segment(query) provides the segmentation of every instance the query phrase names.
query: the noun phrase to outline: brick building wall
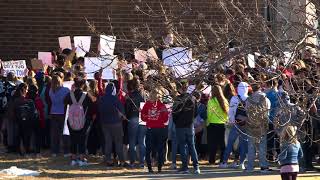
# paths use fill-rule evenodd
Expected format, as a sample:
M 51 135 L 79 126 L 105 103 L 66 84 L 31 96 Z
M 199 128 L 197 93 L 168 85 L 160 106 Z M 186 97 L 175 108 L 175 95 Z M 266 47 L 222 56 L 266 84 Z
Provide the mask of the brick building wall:
M 92 35 L 85 20 L 85 17 L 96 26 L 96 30 L 104 32 L 108 34 L 114 33 L 118 38 L 127 39 L 132 38 L 132 27 L 141 27 L 146 23 L 148 23 L 152 31 L 158 39 L 163 34 L 164 28 L 163 18 L 151 17 L 136 11 L 138 4 L 140 9 L 147 9 L 143 2 L 147 2 L 151 8 L 157 12 L 161 11 L 160 6 L 158 1 L 152 0 L 134 3 L 130 0 L 0 0 L 0 59 L 24 59 L 36 57 L 38 51 L 44 51 L 57 50 L 59 46 L 57 38 L 60 36 L 71 35 L 69 36 L 82 35 Z M 192 9 L 196 13 L 191 13 L 181 16 L 185 24 L 184 31 L 188 36 L 193 36 L 197 33 L 191 25 L 196 20 L 199 13 L 204 15 L 205 21 L 211 21 L 215 27 L 224 23 L 225 18 L 223 11 L 218 4 L 219 0 L 181 0 L 183 4 Z M 179 6 L 175 0 L 162 1 L 164 7 L 168 13 L 175 14 L 180 14 L 184 11 Z M 251 0 L 240 0 L 244 7 L 253 11 L 258 7 L 263 15 L 263 5 L 262 0 L 257 4 Z M 122 42 L 117 42 L 116 51 L 121 51 L 125 48 L 129 48 Z M 91 50 L 96 51 L 98 37 L 94 37 Z M 111 20 L 112 30 L 108 19 L 108 14 Z

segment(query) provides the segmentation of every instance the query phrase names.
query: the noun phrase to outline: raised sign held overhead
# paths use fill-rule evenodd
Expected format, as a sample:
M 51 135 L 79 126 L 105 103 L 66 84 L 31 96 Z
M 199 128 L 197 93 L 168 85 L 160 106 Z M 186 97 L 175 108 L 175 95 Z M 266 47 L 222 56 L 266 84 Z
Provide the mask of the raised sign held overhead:
M 114 53 L 115 46 L 116 40 L 116 36 L 110 36 L 104 35 L 100 35 L 100 41 L 99 45 L 100 49 L 100 55 L 102 56 L 109 55 L 113 55 Z
M 87 75 L 87 79 L 94 79 L 94 74 L 102 69 L 102 78 L 105 79 L 113 79 L 117 78 L 115 76 L 114 70 L 117 69 L 117 65 L 118 61 L 115 56 L 107 56 L 110 58 L 87 57 L 85 59 L 85 72 Z
M 60 37 L 58 38 L 59 42 L 59 45 L 62 50 L 67 49 L 72 49 L 71 40 L 70 36 L 63 36 L 65 37 Z
M 11 72 L 15 74 L 15 76 L 19 77 L 23 77 L 27 75 L 28 69 L 27 71 L 26 61 L 24 60 L 17 60 L 15 61 L 2 61 L 2 65 L 4 72 L 3 76 L 7 76 L 8 73 Z
M 52 56 L 51 52 L 38 52 L 38 59 L 42 61 L 42 63 L 49 66 L 53 66 L 52 61 Z
M 90 51 L 91 41 L 91 36 L 75 36 L 74 39 L 74 45 L 76 49 L 77 56 L 80 57 L 84 57 L 86 53 Z
M 199 69 L 199 61 L 193 60 L 192 57 L 192 50 L 184 47 L 178 47 L 174 48 L 164 49 L 162 57 L 163 57 L 164 65 L 171 69 L 174 73 L 176 77 L 184 78 L 192 74 L 197 70 Z

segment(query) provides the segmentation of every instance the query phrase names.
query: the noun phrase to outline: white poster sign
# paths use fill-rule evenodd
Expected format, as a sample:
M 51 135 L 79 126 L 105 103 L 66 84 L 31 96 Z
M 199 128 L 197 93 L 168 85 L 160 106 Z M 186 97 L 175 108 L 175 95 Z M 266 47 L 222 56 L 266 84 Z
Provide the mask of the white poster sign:
M 110 36 L 104 35 L 100 35 L 100 44 L 99 42 L 100 50 L 100 55 L 104 56 L 107 55 L 113 55 L 114 53 L 115 46 L 116 40 L 116 36 Z
M 248 54 L 247 60 L 248 62 L 248 66 L 251 68 L 255 68 L 255 56 L 252 54 Z
M 71 40 L 70 36 L 65 36 L 63 37 L 59 37 L 58 39 L 60 48 L 63 50 L 66 49 L 72 49 Z
M 4 76 L 7 76 L 8 73 L 11 72 L 15 74 L 15 76 L 19 77 L 23 77 L 27 75 L 27 70 L 26 61 L 24 60 L 17 60 L 13 61 L 2 61 L 2 65 L 4 72 Z
M 38 59 L 41 60 L 44 65 L 52 66 L 52 56 L 51 52 L 38 52 Z
M 87 57 L 85 59 L 85 72 L 87 75 L 87 79 L 94 79 L 94 75 L 95 73 L 100 71 L 100 69 L 103 69 L 102 74 L 102 78 L 105 79 L 115 79 L 115 71 L 113 70 L 117 69 L 118 61 L 115 56 L 107 56 L 110 58 Z
M 163 51 L 163 58 L 164 64 L 174 72 L 176 77 L 184 78 L 185 77 L 192 74 L 197 70 L 199 69 L 199 61 L 193 60 L 192 57 L 192 50 L 187 48 L 181 47 L 178 47 L 174 48 L 170 48 Z
M 76 49 L 77 56 L 80 57 L 81 57 L 85 56 L 86 53 L 90 51 L 91 41 L 91 36 L 75 36 L 74 39 L 74 45 Z

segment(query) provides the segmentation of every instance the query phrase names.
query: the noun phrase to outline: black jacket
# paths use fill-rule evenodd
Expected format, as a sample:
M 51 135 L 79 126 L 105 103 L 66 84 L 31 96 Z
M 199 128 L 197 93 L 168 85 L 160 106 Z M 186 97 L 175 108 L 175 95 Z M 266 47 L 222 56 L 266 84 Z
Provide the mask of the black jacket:
M 131 93 L 130 93 L 126 100 L 125 107 L 125 111 L 127 119 L 134 118 L 135 118 L 139 117 L 139 113 L 140 105 L 141 102 L 145 102 L 146 100 L 145 94 L 140 91 L 135 91 Z
M 174 101 L 172 113 L 173 121 L 175 123 L 175 127 L 178 128 L 188 128 L 192 127 L 194 120 L 194 119 L 197 115 L 197 104 L 195 99 L 192 95 L 185 93 L 186 94 L 182 94 L 176 97 L 175 101 Z

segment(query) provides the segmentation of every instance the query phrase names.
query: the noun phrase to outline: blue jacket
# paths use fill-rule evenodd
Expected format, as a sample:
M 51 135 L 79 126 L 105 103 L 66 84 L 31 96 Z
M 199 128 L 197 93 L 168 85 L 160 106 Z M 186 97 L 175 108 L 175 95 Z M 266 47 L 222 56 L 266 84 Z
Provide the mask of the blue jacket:
M 270 100 L 271 106 L 271 108 L 269 112 L 269 119 L 271 122 L 269 123 L 273 122 L 274 119 L 276 114 L 276 111 L 279 106 L 279 95 L 277 91 L 273 89 L 271 89 L 264 92 L 266 93 L 266 97 Z
M 279 155 L 279 161 L 281 166 L 286 165 L 290 165 L 297 164 L 298 166 L 299 162 L 299 159 L 303 157 L 303 154 L 302 149 L 300 143 L 296 143 L 298 144 L 286 144 L 281 147 L 281 153 Z
M 106 88 L 106 92 L 104 96 L 98 101 L 98 105 L 99 117 L 101 123 L 110 124 L 115 124 L 122 123 L 122 118 L 124 115 L 124 108 L 117 96 L 112 94 L 116 87 L 115 87 L 113 83 L 109 83 Z

